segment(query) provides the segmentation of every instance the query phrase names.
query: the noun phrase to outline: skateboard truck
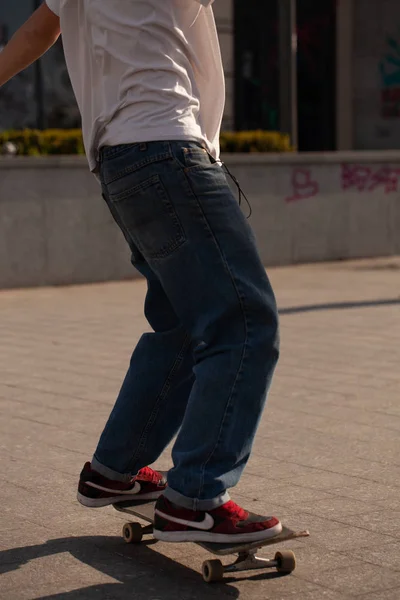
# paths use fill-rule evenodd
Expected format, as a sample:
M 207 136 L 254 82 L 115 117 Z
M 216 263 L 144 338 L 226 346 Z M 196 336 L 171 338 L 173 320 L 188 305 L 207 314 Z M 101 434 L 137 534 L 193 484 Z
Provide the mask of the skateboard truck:
M 227 544 L 200 542 L 194 542 L 212 554 L 220 556 L 237 555 L 236 561 L 225 566 L 220 559 L 205 560 L 202 566 L 202 573 L 204 581 L 208 583 L 222 581 L 225 574 L 242 572 L 254 570 L 275 569 L 282 574 L 288 574 L 295 570 L 296 562 L 294 552 L 287 550 L 283 550 L 276 552 L 273 560 L 257 556 L 257 552 L 264 547 L 275 544 L 309 536 L 309 531 L 294 531 L 284 526 L 281 533 L 276 537 L 248 543 L 231 545 Z M 116 510 L 140 518 L 149 524 L 144 526 L 137 522 L 128 522 L 123 525 L 122 536 L 126 543 L 132 544 L 141 542 L 143 535 L 149 535 L 153 534 L 154 502 L 143 503 L 125 502 L 113 505 Z
M 257 549 L 247 551 L 238 553 L 238 557 L 236 561 L 228 565 L 224 565 L 219 559 L 208 560 L 203 563 L 202 570 L 203 580 L 208 583 L 214 582 L 222 580 L 225 574 L 243 572 L 253 570 L 260 570 L 276 568 L 279 573 L 285 574 L 289 574 L 295 569 L 296 565 L 295 554 L 291 551 L 284 551 L 276 552 L 273 560 L 263 558 L 256 556 Z

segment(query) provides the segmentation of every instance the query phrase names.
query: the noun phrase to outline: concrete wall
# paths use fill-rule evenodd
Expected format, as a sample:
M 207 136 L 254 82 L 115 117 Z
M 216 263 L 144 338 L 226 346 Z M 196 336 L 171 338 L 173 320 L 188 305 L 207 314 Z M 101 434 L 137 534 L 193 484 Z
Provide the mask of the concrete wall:
M 317 155 L 232 155 L 224 157 L 226 163 L 239 180 L 253 207 L 252 225 L 257 236 L 263 261 L 267 266 L 304 262 L 400 254 L 400 152 L 374 153 L 365 152 Z M 77 283 L 122 279 L 135 276 L 126 243 L 112 219 L 101 197 L 98 183 L 88 171 L 84 157 L 21 158 L 0 159 L 0 288 Z
M 400 254 L 400 152 L 360 152 L 272 156 L 236 157 L 228 160 L 252 203 L 254 213 L 252 221 L 259 243 L 264 265 L 276 265 Z
M 50 284 L 65 284 L 125 278 L 132 275 L 132 268 L 130 264 L 125 242 L 111 218 L 100 194 L 99 184 L 89 172 L 85 158 L 65 157 L 59 159 L 32 159 L 26 158 L 0 159 L 0 287 L 31 286 Z

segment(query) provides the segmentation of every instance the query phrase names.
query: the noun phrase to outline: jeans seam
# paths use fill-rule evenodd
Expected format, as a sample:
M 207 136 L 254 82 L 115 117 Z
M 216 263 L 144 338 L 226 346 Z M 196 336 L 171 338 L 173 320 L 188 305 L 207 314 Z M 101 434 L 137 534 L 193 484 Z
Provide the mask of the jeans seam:
M 186 352 L 190 345 L 190 336 L 186 334 L 180 350 L 177 355 L 165 381 L 162 389 L 156 401 L 153 409 L 145 427 L 140 437 L 136 452 L 132 458 L 129 465 L 128 471 L 132 471 L 132 465 L 136 462 L 147 442 L 149 432 L 155 421 L 159 410 L 160 403 L 167 397 L 171 387 L 171 383 L 173 378 L 179 369 L 183 361 Z
M 115 146 L 110 146 L 102 148 L 102 159 L 105 160 L 117 158 L 133 149 L 141 144 L 138 143 L 119 144 Z
M 200 216 L 202 219 L 206 229 L 209 235 L 210 235 L 215 246 L 222 259 L 223 264 L 226 271 L 232 280 L 233 281 L 232 274 L 227 264 L 227 262 L 224 256 L 216 239 L 212 229 L 205 215 L 199 199 L 193 188 L 185 170 L 173 154 L 173 158 L 179 168 L 179 171 L 183 173 L 187 186 L 188 191 L 192 196 L 197 203 L 197 207 L 200 211 Z M 234 285 L 236 292 L 236 285 Z
M 231 405 L 238 381 L 243 371 L 243 367 L 248 348 L 248 324 L 242 300 L 235 282 L 232 275 L 232 281 L 239 298 L 239 302 L 241 307 L 245 325 L 245 338 L 243 346 L 243 350 L 240 361 L 235 380 L 232 386 L 231 392 L 226 404 L 225 410 L 222 419 L 217 439 L 213 449 L 201 467 L 201 476 L 198 494 L 199 500 L 201 500 L 200 496 L 204 486 L 205 469 L 212 458 L 220 442 L 228 411 Z
M 206 164 L 189 165 L 182 161 L 182 162 L 176 157 L 174 153 L 171 149 L 173 159 L 176 164 L 185 174 L 191 173 L 199 170 L 204 169 L 212 168 L 216 166 L 220 167 L 217 162 L 212 163 L 211 161 Z M 211 156 L 207 153 L 209 158 Z
M 179 164 L 179 162 L 175 159 L 181 170 L 183 170 L 185 177 L 192 194 L 196 201 L 209 231 L 211 234 L 215 245 L 220 255 L 221 259 L 234 287 L 239 303 L 244 321 L 245 331 L 245 337 L 242 354 L 236 377 L 229 397 L 227 401 L 224 413 L 218 435 L 217 440 L 213 449 L 201 467 L 200 483 L 198 493 L 198 500 L 201 500 L 200 496 L 204 485 L 204 478 L 206 466 L 210 461 L 218 446 L 228 410 L 231 404 L 232 397 L 236 387 L 237 382 L 242 372 L 244 360 L 247 351 L 248 343 L 248 325 L 246 313 L 241 295 L 232 272 L 228 264 L 227 260 L 218 243 L 211 226 L 202 208 L 200 200 L 195 192 L 185 171 Z
M 116 172 L 109 178 L 104 179 L 105 184 L 108 185 L 120 179 L 129 174 L 137 171 L 145 167 L 159 162 L 163 162 L 168 160 L 172 158 L 171 154 L 164 152 L 164 153 L 151 156 L 147 158 L 130 165 Z

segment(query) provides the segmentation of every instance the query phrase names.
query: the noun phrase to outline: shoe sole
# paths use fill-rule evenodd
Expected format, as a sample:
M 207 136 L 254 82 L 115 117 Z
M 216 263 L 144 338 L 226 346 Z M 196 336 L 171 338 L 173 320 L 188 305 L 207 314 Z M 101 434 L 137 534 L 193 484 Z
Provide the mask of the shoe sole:
M 86 507 L 93 508 L 98 508 L 103 507 L 117 503 L 121 502 L 134 501 L 140 502 L 143 501 L 157 500 L 163 493 L 163 491 L 158 492 L 153 492 L 145 494 L 134 494 L 130 495 L 128 494 L 106 498 L 101 498 L 95 499 L 82 495 L 79 491 L 77 494 L 77 499 L 79 503 Z
M 161 541 L 177 543 L 182 542 L 194 542 L 221 543 L 235 545 L 242 544 L 271 539 L 279 535 L 283 529 L 280 523 L 267 530 L 259 531 L 253 533 L 241 534 L 223 534 L 193 530 L 187 531 L 162 531 L 154 529 L 153 534 L 154 538 Z

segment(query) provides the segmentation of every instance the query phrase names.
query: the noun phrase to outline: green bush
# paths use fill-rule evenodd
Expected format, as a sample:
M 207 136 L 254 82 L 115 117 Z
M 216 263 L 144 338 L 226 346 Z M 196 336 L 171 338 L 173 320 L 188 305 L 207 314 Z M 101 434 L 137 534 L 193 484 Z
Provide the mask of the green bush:
M 278 132 L 257 130 L 259 131 L 221 132 L 221 151 L 229 153 L 262 153 L 291 152 L 294 150 L 290 143 L 290 139 L 289 135 Z
M 69 155 L 84 154 L 82 134 L 80 129 L 62 130 L 55 129 L 42 131 L 25 129 L 21 131 L 11 130 L 0 133 L 0 149 L 5 143 L 10 142 L 16 145 L 18 155 L 32 156 L 47 155 Z M 221 150 L 226 153 L 277 152 L 293 152 L 288 135 L 276 132 L 263 131 L 221 132 Z
M 57 130 L 59 129 L 41 131 L 39 130 L 30 130 L 26 129 L 21 131 L 11 130 L 0 133 L 0 147 L 6 143 L 10 142 L 16 145 L 18 155 L 32 156 L 47 155 L 69 155 L 84 154 L 84 148 L 81 130 Z

